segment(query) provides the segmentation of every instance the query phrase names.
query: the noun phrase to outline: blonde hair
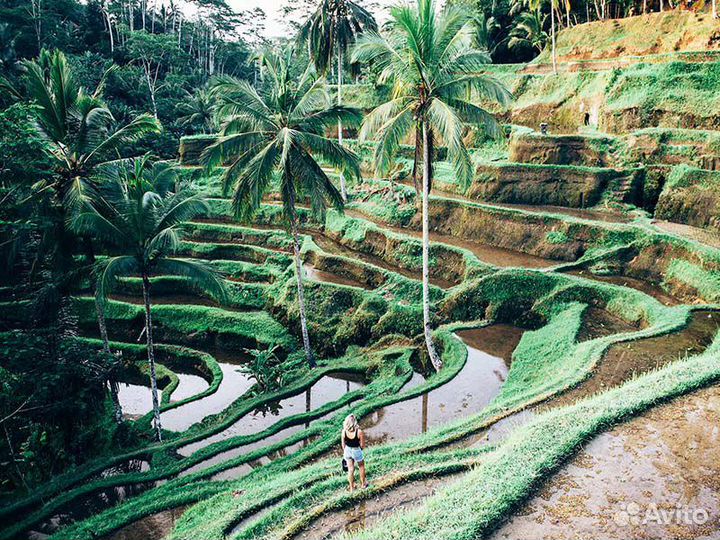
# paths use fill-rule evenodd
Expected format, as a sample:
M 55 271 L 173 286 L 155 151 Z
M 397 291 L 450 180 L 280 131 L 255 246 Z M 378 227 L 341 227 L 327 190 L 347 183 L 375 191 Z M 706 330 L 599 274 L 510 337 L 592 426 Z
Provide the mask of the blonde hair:
M 356 418 L 354 414 L 349 414 L 345 419 L 343 423 L 343 427 L 344 431 L 355 431 L 359 429 L 359 426 Z

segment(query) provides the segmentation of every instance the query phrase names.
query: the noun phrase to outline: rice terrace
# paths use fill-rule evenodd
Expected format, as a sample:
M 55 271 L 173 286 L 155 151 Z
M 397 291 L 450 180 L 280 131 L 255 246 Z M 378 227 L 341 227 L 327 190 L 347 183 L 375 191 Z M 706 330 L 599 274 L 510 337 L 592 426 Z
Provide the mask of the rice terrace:
M 0 5 L 0 428 L 0 540 L 327 540 L 575 540 L 720 540 L 720 21 L 715 0 L 585 0 L 573 2 L 515 0 L 1 0 Z

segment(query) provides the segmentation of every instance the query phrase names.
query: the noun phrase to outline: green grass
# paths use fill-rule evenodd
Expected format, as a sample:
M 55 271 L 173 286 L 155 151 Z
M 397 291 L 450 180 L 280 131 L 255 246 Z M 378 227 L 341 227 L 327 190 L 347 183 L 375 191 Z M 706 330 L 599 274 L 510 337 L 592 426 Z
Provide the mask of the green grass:
M 624 394 L 606 411 L 602 395 L 592 399 L 586 416 L 562 436 L 542 438 L 542 445 L 519 433 L 515 450 L 506 445 L 481 451 L 443 450 L 446 445 L 493 424 L 497 420 L 583 382 L 611 344 L 674 332 L 686 324 L 691 307 L 666 308 L 646 295 L 630 289 L 546 271 L 493 268 L 465 250 L 437 244 L 432 251 L 438 270 L 463 282 L 446 292 L 433 288 L 438 338 L 446 368 L 409 392 L 399 391 L 410 376 L 411 340 L 420 333 L 419 282 L 352 258 L 325 253 L 305 235 L 302 253 L 320 267 L 328 266 L 363 278 L 380 280 L 375 290 L 307 282 L 312 336 L 330 351 L 314 373 L 305 369 L 297 343 L 297 312 L 291 257 L 253 244 L 258 243 L 284 250 L 289 246 L 287 233 L 226 224 L 191 224 L 189 228 L 195 240 L 184 243 L 185 255 L 211 258 L 214 267 L 245 281 L 232 296 L 252 289 L 255 296 L 235 299 L 254 310 L 262 297 L 267 311 L 236 313 L 213 307 L 157 305 L 153 307 L 158 339 L 200 347 L 220 341 L 227 346 L 283 346 L 289 378 L 279 393 L 240 396 L 230 407 L 162 443 L 131 449 L 119 456 L 107 456 L 63 476 L 1 511 L 25 513 L 0 539 L 27 528 L 82 495 L 125 483 L 169 479 L 167 483 L 59 532 L 56 537 L 78 539 L 107 534 L 143 516 L 184 504 L 201 502 L 184 514 L 173 535 L 177 539 L 203 538 L 220 540 L 234 524 L 251 512 L 279 502 L 278 506 L 240 537 L 299 529 L 319 512 L 346 507 L 362 496 L 347 497 L 334 459 L 303 467 L 335 445 L 344 406 L 351 403 L 359 417 L 444 384 L 457 374 L 466 360 L 466 348 L 449 333 L 458 326 L 520 320 L 530 328 L 519 342 L 505 386 L 491 404 L 479 414 L 430 431 L 410 440 L 368 450 L 376 477 L 396 471 L 400 482 L 479 467 L 472 474 L 496 496 L 495 503 L 470 488 L 447 497 L 467 497 L 477 503 L 478 513 L 463 521 L 441 504 L 450 517 L 441 530 L 458 539 L 490 526 L 528 493 L 536 479 L 551 472 L 555 463 L 598 429 L 667 395 L 709 381 L 698 373 L 673 387 L 674 373 L 662 384 L 625 400 Z M 549 225 L 539 233 L 543 242 L 561 245 L 582 240 L 589 247 L 579 263 L 602 264 L 624 250 L 663 250 L 673 257 L 666 278 L 694 286 L 705 299 L 717 293 L 718 250 L 655 232 L 641 224 L 607 224 L 558 215 L 512 210 L 471 203 L 457 203 L 464 209 L 480 209 L 493 219 L 501 217 L 536 228 Z M 171 450 L 222 431 L 259 405 L 303 390 L 324 374 L 337 370 L 361 371 L 371 378 L 367 387 L 312 412 L 293 415 L 262 432 L 215 443 L 178 462 L 171 458 Z M 388 232 L 372 222 L 329 212 L 324 229 L 344 245 L 381 257 L 388 263 L 412 269 L 419 268 L 419 240 L 406 235 Z M 588 304 L 604 309 L 630 322 L 644 322 L 643 330 L 576 343 L 576 336 Z M 337 410 L 331 418 L 313 423 L 310 430 L 179 479 L 171 477 L 209 458 Z M 311 435 L 318 437 L 313 443 L 236 481 L 209 482 L 210 475 L 258 458 Z M 110 301 L 107 314 L 112 329 L 127 332 L 143 327 L 141 306 Z M 152 468 L 148 472 L 91 480 L 92 474 L 131 456 L 152 454 Z M 211 393 L 219 383 L 211 359 L 199 352 L 170 346 L 178 362 L 194 363 L 212 372 Z M 280 226 L 282 217 L 277 205 L 263 205 L 258 216 L 258 224 Z M 91 298 L 78 300 L 81 324 L 96 327 Z M 183 281 L 163 276 L 154 279 L 158 293 L 172 294 Z M 228 217 L 230 209 L 227 200 L 213 199 L 214 216 Z M 142 361 L 142 346 L 114 344 Z M 413 216 L 400 205 L 386 214 L 395 220 Z M 556 436 L 567 420 L 548 422 L 548 431 Z M 124 281 L 128 293 L 137 294 L 137 279 Z M 415 532 L 400 517 L 399 533 Z M 312 229 L 320 226 L 303 213 L 305 224 Z M 27 514 L 41 499 L 48 504 Z M 539 453 L 525 460 L 527 450 Z M 148 425 L 147 415 L 137 425 Z M 165 390 L 170 398 L 172 380 Z
M 491 454 L 461 480 L 431 498 L 418 510 L 400 513 L 363 532 L 351 537 L 356 539 L 393 538 L 440 538 L 455 540 L 478 538 L 492 530 L 537 487 L 541 479 L 552 473 L 586 441 L 600 431 L 662 401 L 681 395 L 718 380 L 720 376 L 717 345 L 704 354 L 682 361 L 676 362 L 660 370 L 644 375 L 621 386 L 575 404 L 539 416 L 525 426 L 517 430 Z

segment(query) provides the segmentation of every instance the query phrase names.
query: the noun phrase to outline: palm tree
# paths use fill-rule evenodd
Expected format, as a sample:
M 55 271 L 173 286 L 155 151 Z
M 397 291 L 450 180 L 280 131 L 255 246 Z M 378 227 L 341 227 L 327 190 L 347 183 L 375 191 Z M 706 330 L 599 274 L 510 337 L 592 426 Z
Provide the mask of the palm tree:
M 510 93 L 497 81 L 482 72 L 489 59 L 488 55 L 472 46 L 476 32 L 469 10 L 451 6 L 438 15 L 433 0 L 417 0 L 417 7 L 401 6 L 392 8 L 387 35 L 368 33 L 359 39 L 353 54 L 353 61 L 372 63 L 380 72 L 380 82 L 393 81 L 392 99 L 376 108 L 365 118 L 360 134 L 361 140 L 376 133 L 378 141 L 374 157 L 378 174 L 385 174 L 391 167 L 401 141 L 409 134 L 415 135 L 415 172 L 422 153 L 423 175 L 422 198 L 423 236 L 423 302 L 424 334 L 429 357 L 434 367 L 440 369 L 441 363 L 432 341 L 429 292 L 429 234 L 428 199 L 431 186 L 433 148 L 438 139 L 447 146 L 449 159 L 460 182 L 468 186 L 473 176 L 472 162 L 462 137 L 465 124 L 482 125 L 490 136 L 499 136 L 502 132 L 492 115 L 466 98 L 472 92 L 479 96 L 505 104 L 510 100 Z
M 65 277 L 73 273 L 76 240 L 66 226 L 67 221 L 87 200 L 94 188 L 90 179 L 94 169 L 108 159 L 115 157 L 124 146 L 147 134 L 160 132 L 160 123 L 150 115 L 141 115 L 126 125 L 113 130 L 114 117 L 101 99 L 105 80 L 111 70 L 106 71 L 96 89 L 90 94 L 81 86 L 62 52 L 42 50 L 37 60 L 27 60 L 22 63 L 24 72 L 23 88 L 16 88 L 3 81 L 0 87 L 16 99 L 34 103 L 38 130 L 45 139 L 54 162 L 54 175 L 33 185 L 34 198 L 43 200 L 56 225 L 46 230 L 55 238 L 45 239 L 44 244 L 53 247 L 50 253 L 58 278 L 52 282 L 61 288 L 60 297 L 67 296 L 73 280 Z M 109 352 L 109 345 L 104 329 L 104 316 L 102 306 L 97 304 L 97 315 L 105 352 Z M 111 379 L 110 386 L 118 421 L 123 418 L 115 390 L 115 385 Z M 85 250 L 91 263 L 93 256 L 88 241 Z
M 42 50 L 37 60 L 26 60 L 21 64 L 25 72 L 24 91 L 6 86 L 15 96 L 35 103 L 38 126 L 42 135 L 46 138 L 56 163 L 55 169 L 57 174 L 52 180 L 41 183 L 39 189 L 52 191 L 60 204 L 66 210 L 84 196 L 93 168 L 109 159 L 115 159 L 124 146 L 147 134 L 160 132 L 160 124 L 151 114 L 140 115 L 124 126 L 112 130 L 115 119 L 101 98 L 106 78 L 112 69 L 106 71 L 96 89 L 90 94 L 81 86 L 62 52 Z
M 225 285 L 220 276 L 206 265 L 193 261 L 175 258 L 170 255 L 176 252 L 182 237 L 181 224 L 209 210 L 207 203 L 201 196 L 182 190 L 173 191 L 177 179 L 174 169 L 167 164 L 151 166 L 146 157 L 104 165 L 99 174 L 101 181 L 98 191 L 99 195 L 72 216 L 72 229 L 80 234 L 91 234 L 117 254 L 95 263 L 96 285 L 96 299 L 104 307 L 109 292 L 121 276 L 139 276 L 142 281 L 147 349 L 150 374 L 155 429 L 158 441 L 162 438 L 155 366 L 151 305 L 151 277 L 155 275 L 177 275 L 187 277 L 196 288 L 207 291 L 220 301 L 225 297 Z
M 356 124 L 362 119 L 359 111 L 339 105 L 330 105 L 323 81 L 315 77 L 313 68 L 308 68 L 298 80 L 294 80 L 290 73 L 293 52 L 289 49 L 282 55 L 270 53 L 262 57 L 267 88 L 260 92 L 246 82 L 227 77 L 217 79 L 211 90 L 218 100 L 218 116 L 225 119 L 219 139 L 204 152 L 202 159 L 210 170 L 225 162 L 229 163 L 223 177 L 225 190 L 234 185 L 233 208 L 238 219 L 249 219 L 260 205 L 263 195 L 270 187 L 273 177 L 278 180 L 284 215 L 293 235 L 296 278 L 302 337 L 307 361 L 312 368 L 316 365 L 309 339 L 305 306 L 297 202 L 302 197 L 308 198 L 314 215 L 321 217 L 329 204 L 342 211 L 343 198 L 317 162 L 317 157 L 352 178 L 360 178 L 359 162 L 355 154 L 326 137 L 324 132 L 339 119 Z
M 307 42 L 309 54 L 318 72 L 325 73 L 331 68 L 334 56 L 337 56 L 337 105 L 342 104 L 343 67 L 345 54 L 363 31 L 377 31 L 376 21 L 370 13 L 358 4 L 350 0 L 322 0 L 317 8 L 306 22 L 300 29 L 299 40 Z M 343 200 L 347 201 L 347 193 L 344 175 L 340 174 L 341 193 Z M 342 146 L 342 120 L 338 118 L 338 143 Z
M 558 4 L 558 0 L 550 0 L 550 8 L 551 30 L 551 40 L 552 52 L 551 50 L 552 59 L 553 73 L 557 75 L 557 67 L 556 44 L 556 37 L 555 14 L 555 9 Z M 538 0 L 532 0 L 531 4 L 535 4 Z
M 529 47 L 541 52 L 547 43 L 548 36 L 544 29 L 544 21 L 547 19 L 541 15 L 540 9 L 534 11 L 521 13 L 517 18 L 514 26 L 509 35 L 508 48 L 513 49 L 520 47 Z
M 192 93 L 186 92 L 186 98 L 178 107 L 178 111 L 183 115 L 177 119 L 184 126 L 200 126 L 202 133 L 212 133 L 217 129 L 214 113 L 214 103 L 207 89 L 203 88 Z

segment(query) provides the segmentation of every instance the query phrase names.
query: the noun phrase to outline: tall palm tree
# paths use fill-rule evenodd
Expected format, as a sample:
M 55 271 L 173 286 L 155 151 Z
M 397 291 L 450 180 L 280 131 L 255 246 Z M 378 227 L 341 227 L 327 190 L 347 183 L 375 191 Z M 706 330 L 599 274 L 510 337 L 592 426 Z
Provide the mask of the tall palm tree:
M 361 177 L 357 155 L 324 136 L 326 131 L 339 119 L 356 125 L 362 117 L 359 111 L 339 105 L 330 105 L 323 80 L 316 78 L 311 67 L 296 81 L 291 74 L 292 52 L 289 48 L 282 54 L 270 53 L 262 57 L 266 88 L 260 92 L 244 81 L 226 77 L 217 79 L 212 90 L 218 101 L 218 116 L 225 119 L 219 139 L 204 152 L 202 158 L 210 170 L 225 162 L 230 163 L 223 176 L 225 191 L 234 186 L 233 207 L 238 219 L 249 219 L 260 205 L 263 195 L 269 189 L 274 178 L 278 180 L 284 215 L 293 235 L 296 278 L 302 337 L 307 361 L 312 368 L 316 365 L 309 339 L 305 306 L 297 204 L 300 197 L 308 198 L 314 214 L 321 217 L 329 204 L 342 211 L 343 205 L 342 196 L 317 162 L 317 157 L 352 178 Z
M 350 0 L 322 0 L 317 8 L 306 22 L 300 29 L 299 40 L 307 42 L 309 55 L 319 73 L 325 73 L 332 68 L 333 57 L 337 56 L 337 105 L 342 104 L 343 67 L 345 54 L 363 31 L 377 31 L 377 23 L 371 14 L 357 3 Z M 343 200 L 347 200 L 347 192 L 344 174 L 340 174 L 341 193 Z M 338 143 L 342 146 L 342 120 L 338 118 Z
M 551 30 L 551 45 L 552 49 L 551 51 L 553 71 L 554 74 L 557 74 L 557 66 L 556 43 L 556 35 L 555 12 L 556 8 L 558 5 L 559 0 L 550 0 L 550 8 Z M 533 5 L 538 0 L 532 0 Z
M 153 340 L 151 304 L 151 275 L 177 275 L 187 277 L 196 288 L 205 290 L 221 301 L 225 296 L 225 285 L 218 273 L 202 263 L 171 257 L 177 250 L 182 237 L 182 224 L 209 210 L 208 204 L 201 196 L 182 190 L 174 191 L 177 179 L 173 168 L 167 165 L 151 166 L 147 157 L 105 165 L 100 172 L 101 181 L 98 191 L 99 195 L 72 216 L 71 228 L 80 234 L 91 234 L 117 254 L 95 263 L 97 302 L 104 307 L 109 292 L 122 276 L 139 276 L 142 282 L 147 350 L 150 374 L 154 421 L 157 439 L 162 440 Z
M 404 137 L 412 133 L 415 137 L 415 172 L 422 154 L 423 176 L 422 191 L 423 243 L 423 311 L 425 340 L 430 360 L 437 370 L 442 365 L 433 343 L 431 331 L 429 289 L 429 235 L 428 198 L 431 187 L 433 148 L 438 139 L 447 146 L 449 159 L 460 182 L 467 185 L 472 181 L 473 168 L 470 156 L 462 138 L 464 125 L 482 125 L 490 136 L 499 136 L 502 132 L 492 115 L 466 98 L 469 93 L 504 104 L 509 101 L 510 95 L 506 88 L 482 72 L 490 57 L 473 46 L 475 31 L 469 10 L 451 6 L 438 14 L 433 0 L 417 0 L 417 6 L 400 6 L 392 8 L 386 36 L 368 33 L 360 38 L 353 53 L 353 61 L 371 63 L 380 70 L 380 80 L 393 82 L 392 98 L 372 111 L 364 120 L 360 135 L 361 140 L 373 134 L 379 139 L 374 156 L 379 175 L 387 173 Z
M 16 99 L 34 103 L 38 131 L 45 138 L 54 162 L 54 175 L 33 185 L 34 199 L 43 201 L 55 224 L 45 230 L 54 237 L 44 239 L 43 245 L 52 246 L 49 254 L 58 277 L 51 283 L 60 285 L 59 297 L 67 296 L 73 280 L 66 277 L 74 274 L 76 239 L 66 226 L 68 219 L 81 208 L 93 189 L 91 178 L 94 169 L 109 159 L 114 159 L 124 146 L 149 133 L 160 132 L 160 123 L 150 115 L 140 115 L 125 126 L 114 128 L 115 119 L 101 98 L 106 78 L 111 70 L 106 71 L 96 89 L 89 95 L 81 85 L 62 52 L 42 50 L 37 60 L 25 60 L 22 64 L 24 74 L 22 88 L 14 87 L 3 81 L 0 87 Z M 97 304 L 97 315 L 105 352 L 109 353 L 109 345 L 105 331 L 102 306 Z M 123 418 L 112 379 L 110 385 L 118 422 Z M 92 263 L 92 249 L 85 249 L 89 256 Z

